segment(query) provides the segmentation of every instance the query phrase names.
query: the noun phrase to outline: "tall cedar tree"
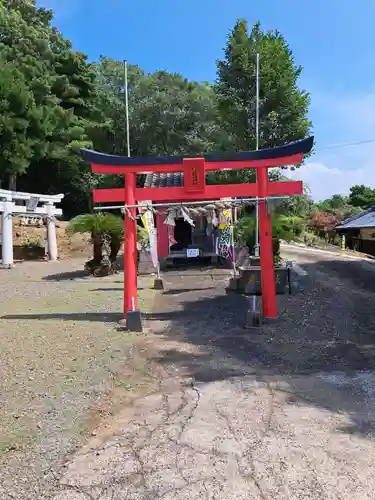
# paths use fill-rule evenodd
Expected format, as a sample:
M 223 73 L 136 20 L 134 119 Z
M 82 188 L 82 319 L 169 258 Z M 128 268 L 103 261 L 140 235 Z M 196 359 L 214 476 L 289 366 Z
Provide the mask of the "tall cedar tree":
M 2 112 L 6 113 L 2 116 L 2 151 L 0 167 L 1 181 L 8 180 L 10 189 L 15 188 L 16 177 L 25 172 L 32 158 L 40 158 L 45 154 L 47 146 L 47 138 L 56 123 L 55 112 L 57 104 L 57 98 L 51 92 L 53 81 L 51 77 L 53 58 L 48 42 L 48 25 L 51 19 L 51 14 L 43 9 L 37 9 L 34 3 L 30 0 L 0 0 L 0 45 L 1 75 L 2 81 L 1 90 Z M 14 84 L 14 89 L 6 89 L 7 85 L 12 80 Z M 19 89 L 21 93 L 18 97 L 15 89 Z M 10 130 L 14 134 L 10 141 Z M 4 136 L 4 123 L 6 128 Z
M 2 130 L 6 120 L 7 134 L 3 135 L 0 169 L 0 179 L 8 182 L 9 187 L 14 190 L 18 179 L 18 188 L 29 191 L 50 193 L 62 192 L 66 194 L 63 207 L 70 216 L 77 210 L 87 211 L 90 194 L 91 178 L 89 168 L 76 153 L 79 147 L 93 145 L 88 136 L 103 122 L 102 116 L 95 106 L 96 98 L 95 73 L 83 54 L 72 50 L 71 42 L 65 39 L 51 24 L 53 17 L 52 11 L 37 7 L 35 0 L 0 0 L 0 64 L 6 75 L 1 74 L 2 83 L 0 87 L 2 108 L 7 107 L 5 116 L 2 120 Z M 15 83 L 15 88 L 24 89 L 18 96 L 6 89 L 6 82 L 10 77 Z M 6 145 L 5 141 L 10 134 L 13 130 L 13 142 Z M 16 60 L 16 69 L 10 67 Z
M 263 31 L 259 22 L 254 25 L 249 34 L 246 20 L 239 19 L 228 38 L 224 59 L 217 62 L 217 80 L 215 86 L 222 126 L 228 135 L 232 149 L 237 150 L 251 150 L 256 148 L 256 54 L 260 53 L 260 125 L 259 148 L 266 148 L 278 146 L 310 136 L 311 124 L 308 118 L 308 111 L 310 98 L 309 94 L 298 87 L 298 81 L 303 67 L 296 65 L 292 52 L 283 36 L 277 31 Z M 249 180 L 255 173 L 243 173 L 224 174 L 236 182 Z

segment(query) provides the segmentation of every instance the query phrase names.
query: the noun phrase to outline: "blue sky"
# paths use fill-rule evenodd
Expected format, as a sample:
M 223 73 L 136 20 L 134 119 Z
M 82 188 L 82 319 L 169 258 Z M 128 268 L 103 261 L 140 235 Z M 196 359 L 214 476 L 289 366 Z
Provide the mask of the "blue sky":
M 265 29 L 277 29 L 285 36 L 294 53 L 296 62 L 305 67 L 299 85 L 312 94 L 310 113 L 316 138 L 316 155 L 292 176 L 307 181 L 314 198 L 321 199 L 336 193 L 347 193 L 351 184 L 364 183 L 375 187 L 375 142 L 358 146 L 327 149 L 328 146 L 375 139 L 375 55 L 371 34 L 375 17 L 375 2 L 371 0 L 352 2 L 348 0 L 316 0 L 310 3 L 293 0 L 265 0 L 254 2 L 247 0 L 76 0 L 40 0 L 40 4 L 53 9 L 56 16 L 55 23 L 65 36 L 73 41 L 74 48 L 86 53 L 92 61 L 103 55 L 138 64 L 147 71 L 159 69 L 182 73 L 189 78 L 199 80 L 214 80 L 216 67 L 215 61 L 221 57 L 227 34 L 239 16 L 246 18 L 250 25 L 259 19 Z

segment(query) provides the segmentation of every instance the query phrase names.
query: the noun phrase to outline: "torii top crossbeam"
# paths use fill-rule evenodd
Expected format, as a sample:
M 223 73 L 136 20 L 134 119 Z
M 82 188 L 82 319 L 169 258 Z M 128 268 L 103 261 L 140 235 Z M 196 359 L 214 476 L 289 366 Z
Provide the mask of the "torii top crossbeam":
M 85 160 L 91 164 L 93 173 L 126 175 L 131 173 L 138 174 L 153 172 L 161 173 L 184 172 L 184 187 L 148 188 L 136 188 L 135 195 L 135 201 L 151 200 L 156 201 L 184 201 L 202 199 L 213 199 L 225 197 L 260 196 L 257 184 L 238 184 L 207 186 L 205 182 L 205 173 L 209 171 L 222 170 L 264 169 L 298 164 L 303 161 L 303 156 L 312 149 L 314 137 L 310 137 L 281 147 L 245 152 L 207 154 L 199 158 L 177 156 L 159 157 L 124 157 L 105 154 L 90 150 L 82 149 L 82 154 Z M 291 195 L 302 194 L 302 182 L 277 182 L 279 183 L 268 183 L 267 196 Z M 93 190 L 94 203 L 124 201 L 124 189 L 107 189 Z
M 137 201 L 151 200 L 155 202 L 168 202 L 216 199 L 228 197 L 247 197 L 256 196 L 266 200 L 267 197 L 284 195 L 297 195 L 303 193 L 302 181 L 281 182 L 268 182 L 268 168 L 295 165 L 302 162 L 304 154 L 310 153 L 315 138 L 312 137 L 275 148 L 243 152 L 206 154 L 198 158 L 178 156 L 156 157 L 124 157 L 105 154 L 90 150 L 82 149 L 83 158 L 90 163 L 93 173 L 110 174 L 120 174 L 125 176 L 125 189 L 103 189 L 93 190 L 94 203 L 111 202 L 123 202 L 129 206 L 134 206 Z M 277 312 L 273 261 L 271 224 L 265 200 L 259 207 L 262 280 L 263 310 L 265 317 L 277 317 Z M 126 286 L 124 280 L 124 303 L 125 313 L 136 306 L 137 287 L 136 264 L 136 227 L 133 218 L 125 217 L 125 243 L 124 258 Z M 257 183 L 250 184 L 206 185 L 206 172 L 218 170 L 240 170 L 242 169 L 257 169 Z M 184 183 L 183 187 L 136 188 L 136 174 L 184 172 Z M 136 209 L 130 208 L 130 214 L 134 217 Z

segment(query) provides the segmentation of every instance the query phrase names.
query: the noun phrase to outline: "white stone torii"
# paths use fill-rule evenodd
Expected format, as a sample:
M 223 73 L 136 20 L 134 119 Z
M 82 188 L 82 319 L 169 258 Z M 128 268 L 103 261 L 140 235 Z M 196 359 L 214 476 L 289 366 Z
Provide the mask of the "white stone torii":
M 62 215 L 62 209 L 54 207 L 64 198 L 64 194 L 52 195 L 45 195 L 22 192 L 11 191 L 0 189 L 0 213 L 2 213 L 2 267 L 9 268 L 13 266 L 13 226 L 12 221 L 13 215 L 45 215 L 47 218 L 47 232 L 48 252 L 49 260 L 56 261 L 58 256 L 56 234 L 56 223 L 55 216 Z M 25 202 L 25 205 L 14 204 L 16 200 Z M 38 206 L 40 202 L 44 205 Z

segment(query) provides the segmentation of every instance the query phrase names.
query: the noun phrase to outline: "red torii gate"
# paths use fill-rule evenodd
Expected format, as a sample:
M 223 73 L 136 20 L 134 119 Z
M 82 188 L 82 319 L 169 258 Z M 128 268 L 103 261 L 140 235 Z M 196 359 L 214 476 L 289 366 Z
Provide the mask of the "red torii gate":
M 93 203 L 114 202 L 121 202 L 128 206 L 131 217 L 125 216 L 124 271 L 124 314 L 137 308 L 136 226 L 136 221 L 132 219 L 136 214 L 136 202 L 150 200 L 154 202 L 168 201 L 177 202 L 213 200 L 228 197 L 258 197 L 262 200 L 259 204 L 260 234 L 260 250 L 263 314 L 265 318 L 277 318 L 276 290 L 274 272 L 271 223 L 266 198 L 275 196 L 303 194 L 303 186 L 301 181 L 277 182 L 268 182 L 268 168 L 295 165 L 303 161 L 303 155 L 311 151 L 315 138 L 311 137 L 281 147 L 245 152 L 209 154 L 197 158 L 176 156 L 162 157 L 124 157 L 105 154 L 85 149 L 81 150 L 84 159 L 91 164 L 92 172 L 104 174 L 120 174 L 125 176 L 125 188 L 107 189 L 93 189 Z M 250 184 L 206 185 L 206 172 L 217 170 L 239 170 L 252 168 L 257 169 L 257 182 Z M 180 172 L 184 172 L 184 187 L 144 188 L 136 188 L 136 174 Z

